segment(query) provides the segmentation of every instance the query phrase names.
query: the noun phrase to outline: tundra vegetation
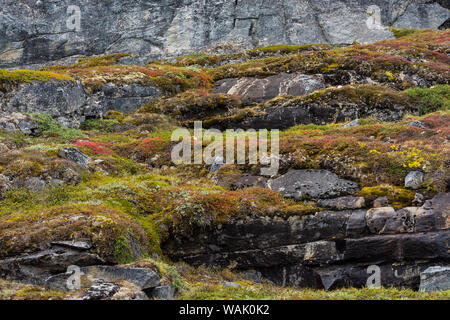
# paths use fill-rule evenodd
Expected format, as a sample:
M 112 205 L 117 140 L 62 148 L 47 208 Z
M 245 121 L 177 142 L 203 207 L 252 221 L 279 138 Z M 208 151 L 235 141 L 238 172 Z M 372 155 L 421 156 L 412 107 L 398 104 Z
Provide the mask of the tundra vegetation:
M 0 259 L 40 250 L 42 243 L 61 240 L 88 241 L 93 244 L 92 252 L 113 264 L 143 265 L 158 271 L 168 283 L 178 288 L 178 299 L 449 299 L 449 291 L 427 293 L 398 288 L 318 290 L 283 287 L 264 281 L 260 283 L 244 279 L 243 274 L 231 267 L 218 271 L 170 260 L 165 253 L 163 244 L 170 238 L 192 238 L 198 230 L 206 230 L 248 217 L 305 217 L 324 210 L 313 198 L 300 201 L 283 197 L 279 192 L 258 186 L 237 189 L 235 182 L 245 174 L 258 175 L 259 165 L 228 165 L 213 173 L 204 165 L 173 165 L 170 156 L 172 146 L 171 133 L 175 128 L 192 125 L 193 120 L 202 120 L 206 126 L 222 128 L 266 115 L 273 110 L 289 106 L 330 105 L 365 105 L 380 109 L 401 108 L 404 112 L 398 121 L 381 120 L 374 115 L 359 117 L 359 126 L 343 127 L 350 119 L 342 119 L 325 123 L 300 123 L 280 131 L 280 157 L 290 161 L 281 161 L 280 175 L 292 169 L 326 169 L 359 184 L 358 196 L 363 196 L 369 209 L 375 199 L 386 196 L 393 208 L 411 207 L 418 191 L 428 200 L 440 192 L 448 192 L 450 148 L 449 30 L 393 30 L 397 38 L 365 45 L 356 44 L 348 47 L 334 47 L 329 45 L 275 46 L 237 53 L 213 55 L 200 53 L 169 61 L 153 61 L 143 66 L 118 64 L 123 55 L 116 54 L 84 59 L 73 65 L 54 65 L 39 71 L 0 70 L 0 92 L 9 92 L 18 85 L 35 81 L 81 81 L 87 93 L 97 93 L 106 83 L 123 84 L 155 85 L 165 93 L 128 114 L 110 110 L 102 119 L 88 119 L 78 128 L 67 128 L 45 114 L 28 114 L 39 125 L 39 134 L 32 135 L 16 132 L 0 131 L 0 176 L 7 177 L 7 182 L 0 180 Z M 262 78 L 282 73 L 322 74 L 327 87 L 302 96 L 280 95 L 267 101 L 249 104 L 243 103 L 240 95 L 213 91 L 219 80 L 248 77 Z M 82 298 L 84 291 L 60 292 L 29 284 L 0 280 L 0 299 L 55 299 Z M 58 155 L 61 148 L 76 148 L 91 159 L 85 167 Z M 406 174 L 415 170 L 423 172 L 426 179 L 417 191 L 404 187 Z M 60 181 L 34 189 L 25 183 L 31 179 Z M 236 287 L 223 287 L 225 281 L 237 283 Z M 410 125 L 412 121 L 420 122 L 424 128 Z

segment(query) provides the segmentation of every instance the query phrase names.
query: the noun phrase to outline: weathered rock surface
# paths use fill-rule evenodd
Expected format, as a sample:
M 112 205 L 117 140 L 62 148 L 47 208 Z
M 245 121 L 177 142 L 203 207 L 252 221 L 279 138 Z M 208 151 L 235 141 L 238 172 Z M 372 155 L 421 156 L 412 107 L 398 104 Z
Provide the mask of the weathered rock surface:
M 149 290 L 146 290 L 150 298 L 152 298 L 160 300 L 169 300 L 174 298 L 175 292 L 176 291 L 174 287 L 170 286 L 159 286 Z
M 228 126 L 240 128 L 269 129 L 286 129 L 299 124 L 313 124 L 322 125 L 327 123 L 344 122 L 350 119 L 357 119 L 342 126 L 348 128 L 359 125 L 359 118 L 374 117 L 381 121 L 399 121 L 408 113 L 419 114 L 419 109 L 416 107 L 410 108 L 387 99 L 384 99 L 375 104 L 362 101 L 357 102 L 346 99 L 333 99 L 330 101 L 310 102 L 296 101 L 278 102 L 272 105 L 259 107 L 255 109 L 253 113 L 238 121 L 230 123 Z
M 386 208 L 347 210 L 337 212 L 329 211 L 322 211 L 312 215 L 284 217 L 250 217 L 232 221 L 210 230 L 199 229 L 193 237 L 187 238 L 172 237 L 162 245 L 163 251 L 175 260 L 181 259 L 196 266 L 223 267 L 234 266 L 240 270 L 257 270 L 265 277 L 280 284 L 330 289 L 345 286 L 364 287 L 369 276 L 367 268 L 372 265 L 378 265 L 382 271 L 382 285 L 418 289 L 420 273 L 433 264 L 449 265 L 450 257 L 448 240 L 450 236 L 448 210 L 448 192 L 438 195 L 421 207 L 413 207 L 400 209 Z
M 160 285 L 160 279 L 159 275 L 150 269 L 138 268 L 131 268 L 115 266 L 97 265 L 91 265 L 80 268 L 81 274 L 80 282 L 82 287 L 88 288 L 95 284 L 95 281 L 100 280 L 107 281 L 124 280 L 132 283 L 142 289 L 152 289 Z M 68 290 L 67 285 L 67 281 L 72 274 L 62 273 L 48 278 L 45 283 L 47 287 L 62 290 Z
M 58 151 L 58 156 L 64 159 L 72 161 L 80 165 L 86 169 L 88 165 L 91 160 L 90 158 L 77 149 L 75 148 L 63 148 Z
M 420 274 L 420 289 L 427 292 L 439 290 L 450 290 L 450 267 L 433 266 L 427 269 Z
M 132 84 L 120 86 L 110 83 L 106 83 L 101 89 L 101 90 L 94 95 L 94 100 L 98 101 L 99 105 L 105 110 L 113 110 L 125 113 L 128 113 L 133 111 L 147 103 L 150 99 L 158 97 L 162 95 L 162 91 L 158 88 L 154 86 L 143 86 L 139 84 Z
M 88 56 L 114 52 L 133 53 L 141 56 L 124 60 L 130 62 L 143 62 L 165 56 L 186 54 L 224 44 L 241 48 L 258 47 L 281 43 L 290 44 L 319 43 L 365 43 L 389 38 L 393 35 L 386 27 L 438 28 L 450 17 L 449 11 L 434 1 L 423 0 L 413 1 L 408 0 L 336 1 L 297 1 L 293 0 L 277 1 L 252 0 L 226 1 L 188 1 L 168 0 L 163 1 L 125 0 L 115 0 L 107 3 L 84 0 L 64 0 L 57 3 L 29 0 L 24 1 L 2 0 L 0 4 L 0 67 L 13 67 L 40 64 L 82 55 Z
M 322 200 L 318 201 L 318 206 L 334 210 L 338 210 L 359 209 L 365 206 L 365 199 L 362 197 L 346 196 L 344 197 L 338 197 L 340 198 Z
M 26 134 L 35 134 L 38 130 L 38 125 L 23 113 L 40 113 L 49 115 L 60 124 L 72 128 L 78 128 L 85 119 L 103 117 L 109 109 L 123 112 L 131 112 L 143 105 L 151 99 L 162 95 L 162 91 L 153 85 L 145 86 L 139 84 L 119 85 L 108 83 L 101 87 L 97 92 L 87 93 L 80 82 L 66 80 L 64 81 L 48 81 L 35 81 L 22 83 L 12 87 L 6 92 L 0 91 L 0 127 L 10 131 L 20 131 Z
M 80 82 L 68 81 L 34 81 L 31 83 L 23 83 L 19 84 L 13 89 L 5 93 L 0 92 L 0 111 L 10 113 L 14 112 L 25 113 L 43 113 L 51 116 L 60 123 L 69 127 L 77 127 L 88 115 L 93 117 L 101 115 L 101 110 L 97 108 L 93 108 L 88 104 L 86 95 Z
M 216 83 L 216 87 L 212 92 L 219 93 L 234 94 L 240 96 L 244 104 L 258 103 L 267 101 L 277 96 L 286 94 L 295 96 L 299 96 L 310 93 L 325 88 L 324 82 L 321 76 L 317 75 L 312 76 L 310 75 L 294 74 L 280 73 L 280 74 L 261 79 L 257 78 L 250 78 L 228 79 L 221 80 Z
M 96 280 L 94 284 L 90 287 L 87 293 L 83 298 L 83 300 L 100 300 L 108 298 L 113 296 L 119 289 L 119 285 L 110 282 L 106 282 L 103 280 Z
M 405 186 L 406 188 L 417 189 L 422 185 L 424 176 L 423 172 L 417 171 L 413 171 L 409 173 L 408 174 L 405 178 Z
M 83 250 L 79 250 L 68 248 L 57 247 L 57 248 L 42 251 L 34 254 L 0 260 L 0 277 L 8 279 L 26 282 L 40 285 L 44 284 L 47 278 L 55 274 L 66 272 L 67 268 L 72 265 L 83 266 L 94 265 L 104 263 L 104 260 L 97 255 L 86 252 Z
M 309 169 L 305 170 L 292 170 L 280 177 L 270 182 L 269 185 L 272 190 L 278 191 L 286 197 L 300 200 L 306 198 L 321 199 L 342 196 L 357 192 L 359 188 L 357 184 L 351 181 L 341 179 L 334 173 L 324 170 L 316 170 Z

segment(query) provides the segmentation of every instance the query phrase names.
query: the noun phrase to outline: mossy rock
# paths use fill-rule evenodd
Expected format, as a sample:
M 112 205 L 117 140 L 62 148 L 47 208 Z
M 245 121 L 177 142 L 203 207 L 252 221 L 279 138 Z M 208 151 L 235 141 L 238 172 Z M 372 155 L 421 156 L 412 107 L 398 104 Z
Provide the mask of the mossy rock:
M 407 189 L 395 186 L 385 185 L 370 187 L 365 187 L 359 191 L 358 195 L 362 196 L 370 202 L 373 202 L 376 198 L 385 196 L 388 198 L 389 204 L 396 208 L 401 208 L 411 206 L 413 201 L 415 197 L 415 192 Z

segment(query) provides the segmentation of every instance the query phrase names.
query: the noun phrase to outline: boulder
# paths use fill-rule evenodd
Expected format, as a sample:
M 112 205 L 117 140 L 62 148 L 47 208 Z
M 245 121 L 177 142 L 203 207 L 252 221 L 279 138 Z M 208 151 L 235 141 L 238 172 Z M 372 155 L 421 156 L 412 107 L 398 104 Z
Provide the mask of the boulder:
M 58 151 L 58 156 L 64 159 L 72 161 L 76 163 L 85 168 L 87 168 L 90 161 L 91 161 L 90 157 L 89 157 L 77 149 L 75 148 L 63 148 Z
M 280 177 L 270 182 L 269 185 L 272 190 L 278 191 L 288 198 L 293 198 L 297 200 L 301 200 L 306 198 L 317 199 L 323 199 L 342 196 L 352 194 L 358 191 L 359 187 L 357 183 L 339 178 L 336 174 L 325 170 L 318 170 L 308 169 L 306 170 L 292 170 Z
M 325 88 L 324 82 L 321 76 L 311 75 L 280 73 L 280 74 L 261 79 L 257 78 L 224 79 L 217 82 L 216 86 L 213 90 L 214 93 L 222 93 L 238 95 L 241 97 L 243 104 L 248 104 L 264 102 L 281 95 L 288 95 L 299 96 L 311 93 L 317 90 Z
M 417 171 L 411 171 L 413 172 L 409 172 L 405 178 L 405 187 L 408 188 L 415 189 L 419 189 L 421 186 L 423 182 L 423 178 L 424 176 L 423 172 Z
M 346 124 L 341 126 L 341 127 L 345 129 L 358 126 L 360 125 L 360 123 L 359 119 L 356 119 Z
M 444 266 L 434 266 L 427 269 L 420 274 L 420 290 L 427 292 L 434 291 L 446 290 L 450 290 L 450 267 L 448 266 L 442 267 Z
M 409 122 L 407 125 L 422 129 L 427 129 L 427 127 L 420 121 L 411 121 L 413 122 Z

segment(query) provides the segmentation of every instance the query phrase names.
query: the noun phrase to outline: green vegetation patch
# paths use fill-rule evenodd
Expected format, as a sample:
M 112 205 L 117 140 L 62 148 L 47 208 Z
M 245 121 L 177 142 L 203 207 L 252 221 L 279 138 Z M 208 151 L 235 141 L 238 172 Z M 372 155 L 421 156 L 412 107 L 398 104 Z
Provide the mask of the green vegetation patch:
M 450 110 L 450 85 L 437 85 L 430 88 L 412 88 L 407 90 L 408 95 L 416 100 L 420 103 L 420 107 L 423 113 L 427 113 L 431 111 L 442 110 Z

